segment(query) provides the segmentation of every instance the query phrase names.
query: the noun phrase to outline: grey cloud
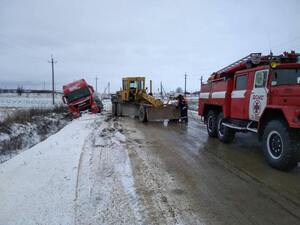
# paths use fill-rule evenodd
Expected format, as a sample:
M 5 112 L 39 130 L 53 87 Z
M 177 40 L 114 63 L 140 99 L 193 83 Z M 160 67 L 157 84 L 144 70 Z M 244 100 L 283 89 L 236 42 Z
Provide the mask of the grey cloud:
M 100 77 L 100 86 L 104 87 L 110 80 L 113 90 L 119 89 L 122 75 L 145 75 L 154 80 L 154 85 L 158 86 L 161 80 L 165 83 L 166 89 L 170 90 L 183 85 L 183 76 L 186 71 L 189 75 L 188 80 L 188 88 L 192 90 L 198 90 L 200 75 L 208 76 L 212 72 L 251 52 L 262 51 L 267 54 L 271 48 L 276 53 L 291 49 L 300 50 L 299 38 L 300 34 L 299 14 L 300 2 L 295 0 L 285 1 L 238 1 L 160 0 L 146 1 L 130 0 L 102 1 L 93 0 L 85 1 L 45 1 L 31 0 L 23 1 L 11 0 L 1 0 L 0 5 L 0 62 L 0 83 L 41 83 L 50 81 L 50 66 L 47 61 L 52 53 L 57 61 L 56 68 L 57 85 L 77 79 L 83 76 L 92 84 L 96 75 Z

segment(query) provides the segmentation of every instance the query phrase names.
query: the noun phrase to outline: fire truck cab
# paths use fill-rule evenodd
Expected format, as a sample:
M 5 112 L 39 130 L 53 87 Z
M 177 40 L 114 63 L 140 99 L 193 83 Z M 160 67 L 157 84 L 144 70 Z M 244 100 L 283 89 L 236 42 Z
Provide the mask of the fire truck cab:
M 296 166 L 299 160 L 300 143 L 300 66 L 299 55 L 292 51 L 291 53 L 284 52 L 282 55 L 276 56 L 271 55 L 263 56 L 259 53 L 253 53 L 212 74 L 209 78 L 207 83 L 201 85 L 198 111 L 199 115 L 203 117 L 206 124 L 209 136 L 216 137 L 220 140 L 226 143 L 233 141 L 236 132 L 255 132 L 262 143 L 262 147 L 266 160 L 272 167 L 282 170 L 290 170 Z

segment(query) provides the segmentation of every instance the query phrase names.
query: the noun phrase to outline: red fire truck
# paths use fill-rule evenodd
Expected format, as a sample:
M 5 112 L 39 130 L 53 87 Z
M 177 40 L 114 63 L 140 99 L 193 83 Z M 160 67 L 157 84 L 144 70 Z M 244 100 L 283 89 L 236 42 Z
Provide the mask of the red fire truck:
M 258 134 L 258 138 L 262 143 L 262 148 L 266 161 L 274 168 L 287 171 L 294 168 L 299 160 L 300 143 L 300 55 L 292 51 L 290 53 L 286 52 L 277 56 L 269 55 L 263 56 L 259 53 L 253 53 L 212 74 L 209 78 L 207 83 L 201 85 L 198 110 L 198 114 L 204 118 L 209 136 L 216 137 L 221 141 L 227 143 L 233 141 L 236 132 L 253 132 Z
M 102 108 L 102 104 L 100 100 L 95 96 L 94 95 L 94 90 L 92 86 L 88 85 L 86 81 L 83 79 L 76 81 L 63 86 L 63 94 L 64 94 L 62 98 L 64 103 L 68 105 L 69 112 L 76 118 L 80 116 L 82 111 L 84 111 L 88 110 L 94 113 L 101 112 Z

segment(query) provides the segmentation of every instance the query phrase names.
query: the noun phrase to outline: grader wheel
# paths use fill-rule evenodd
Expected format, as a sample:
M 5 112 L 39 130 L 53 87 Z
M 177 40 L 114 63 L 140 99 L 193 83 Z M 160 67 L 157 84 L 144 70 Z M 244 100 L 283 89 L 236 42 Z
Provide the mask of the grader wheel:
M 144 106 L 140 106 L 138 114 L 139 118 L 139 121 L 143 122 L 147 122 L 147 118 L 146 107 Z

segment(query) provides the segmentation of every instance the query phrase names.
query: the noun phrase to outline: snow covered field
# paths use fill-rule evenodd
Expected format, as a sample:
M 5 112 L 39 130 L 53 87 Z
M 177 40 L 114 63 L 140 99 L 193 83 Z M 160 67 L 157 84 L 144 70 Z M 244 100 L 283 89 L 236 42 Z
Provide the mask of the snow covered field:
M 19 96 L 16 94 L 0 94 L 0 107 L 19 108 L 34 108 L 32 107 L 39 108 L 52 107 L 52 99 L 51 95 L 47 94 L 21 94 L 23 95 Z M 55 103 L 58 104 L 62 104 L 62 102 L 61 95 L 57 94 L 55 97 Z

